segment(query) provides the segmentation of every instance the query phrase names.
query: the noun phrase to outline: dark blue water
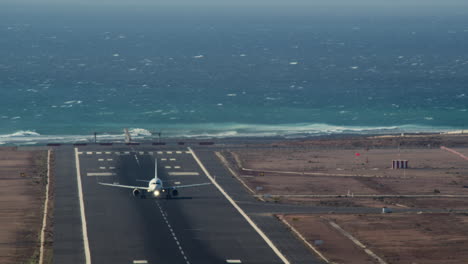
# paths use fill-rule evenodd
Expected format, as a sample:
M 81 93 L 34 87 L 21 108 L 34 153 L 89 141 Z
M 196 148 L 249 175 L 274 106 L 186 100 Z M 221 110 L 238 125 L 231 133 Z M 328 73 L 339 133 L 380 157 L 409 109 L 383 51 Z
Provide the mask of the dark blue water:
M 468 16 L 444 14 L 411 15 L 345 14 L 321 13 L 305 10 L 285 14 L 235 11 L 222 13 L 211 11 L 190 13 L 173 10 L 84 10 L 76 11 L 46 8 L 26 11 L 19 8 L 0 10 L 0 129 L 0 141 L 9 143 L 13 135 L 39 137 L 89 135 L 94 131 L 120 134 L 123 127 L 146 129 L 136 131 L 145 134 L 149 131 L 165 131 L 167 136 L 241 136 L 304 135 L 330 133 L 394 131 L 439 131 L 463 129 L 468 120 Z

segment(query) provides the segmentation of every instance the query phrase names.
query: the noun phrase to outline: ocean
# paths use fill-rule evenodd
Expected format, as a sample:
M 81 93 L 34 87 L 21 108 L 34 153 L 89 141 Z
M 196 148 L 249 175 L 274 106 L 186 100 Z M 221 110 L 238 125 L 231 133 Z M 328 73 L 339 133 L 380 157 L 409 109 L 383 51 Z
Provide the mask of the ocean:
M 129 128 L 134 136 L 150 138 L 160 131 L 163 137 L 207 138 L 238 137 L 302 137 L 344 133 L 363 134 L 417 132 L 440 132 L 465 129 L 468 119 L 468 15 L 447 13 L 410 14 L 333 13 L 308 10 L 281 12 L 243 11 L 218 12 L 214 10 L 193 12 L 174 9 L 134 10 L 115 9 L 79 10 L 40 8 L 25 9 L 12 6 L 0 10 L 0 144 L 32 144 L 49 141 L 74 142 L 91 140 L 94 132 L 106 139 L 123 140 L 123 128 Z

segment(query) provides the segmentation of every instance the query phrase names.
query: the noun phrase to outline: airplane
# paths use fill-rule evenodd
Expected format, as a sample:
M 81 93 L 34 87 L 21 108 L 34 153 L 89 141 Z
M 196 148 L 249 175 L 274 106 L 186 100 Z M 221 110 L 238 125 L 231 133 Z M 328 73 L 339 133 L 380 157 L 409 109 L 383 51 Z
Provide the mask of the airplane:
M 212 184 L 210 183 L 205 183 L 185 185 L 173 186 L 164 186 L 162 179 L 158 178 L 157 167 L 157 159 L 155 159 L 155 174 L 154 178 L 148 181 L 146 180 L 136 180 L 139 181 L 143 181 L 148 182 L 148 187 L 140 186 L 134 186 L 126 185 L 114 184 L 99 182 L 99 184 L 107 186 L 125 188 L 129 189 L 133 189 L 132 193 L 134 197 L 146 198 L 146 193 L 155 198 L 162 196 L 160 195 L 166 192 L 166 198 L 170 198 L 172 196 L 176 196 L 179 194 L 178 189 L 181 188 L 186 188 L 191 187 L 202 186 Z

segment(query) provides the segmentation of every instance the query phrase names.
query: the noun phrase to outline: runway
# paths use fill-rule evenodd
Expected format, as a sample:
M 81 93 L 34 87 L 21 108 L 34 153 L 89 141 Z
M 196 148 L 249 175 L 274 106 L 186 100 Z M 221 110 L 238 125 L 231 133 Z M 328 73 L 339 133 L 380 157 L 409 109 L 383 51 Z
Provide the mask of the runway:
M 142 199 L 133 197 L 132 190 L 99 185 L 98 182 L 114 183 L 145 186 L 146 183 L 138 181 L 151 179 L 154 174 L 154 159 L 158 160 L 158 174 L 166 185 L 182 185 L 209 182 L 208 178 L 187 148 L 180 147 L 152 148 L 107 147 L 90 146 L 74 149 L 65 147 L 57 150 L 61 157 L 57 159 L 57 223 L 54 231 L 58 236 L 54 246 L 55 263 L 86 263 L 86 252 L 89 247 L 89 263 L 268 263 L 286 263 L 233 206 L 213 184 L 209 185 L 179 190 L 179 195 L 173 199 Z M 81 178 L 82 195 L 86 226 L 82 226 L 80 221 L 79 194 L 74 185 L 78 185 Z M 229 177 L 215 170 L 213 175 L 217 180 Z M 88 237 L 87 242 L 83 238 L 83 228 Z M 200 160 L 205 160 L 207 156 L 202 153 Z M 79 163 L 78 171 L 74 167 L 75 163 Z M 69 197 L 65 201 L 59 202 L 63 197 Z M 69 162 L 76 157 L 78 162 Z M 66 220 L 74 225 L 65 224 Z

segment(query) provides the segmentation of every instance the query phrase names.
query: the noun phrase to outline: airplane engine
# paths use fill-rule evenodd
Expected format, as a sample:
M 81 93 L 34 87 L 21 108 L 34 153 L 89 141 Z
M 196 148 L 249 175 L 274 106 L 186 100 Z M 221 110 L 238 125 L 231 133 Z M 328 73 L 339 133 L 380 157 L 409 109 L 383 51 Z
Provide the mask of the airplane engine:
M 178 195 L 178 191 L 179 190 L 176 189 L 172 190 L 172 194 L 173 196 L 177 196 Z
M 137 189 L 134 189 L 132 193 L 134 197 L 139 197 L 141 195 L 141 191 L 140 190 L 136 188 Z

